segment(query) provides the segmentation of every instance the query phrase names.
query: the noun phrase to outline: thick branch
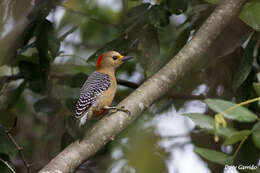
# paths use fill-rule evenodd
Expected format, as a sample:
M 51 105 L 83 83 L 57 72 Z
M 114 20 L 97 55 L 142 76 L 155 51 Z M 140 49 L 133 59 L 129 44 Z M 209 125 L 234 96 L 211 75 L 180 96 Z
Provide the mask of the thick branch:
M 189 74 L 190 70 L 203 60 L 205 57 L 203 55 L 213 43 L 216 38 L 236 15 L 240 10 L 241 7 L 246 0 L 223 0 L 201 27 L 190 42 L 166 65 L 158 72 L 144 83 L 129 96 L 120 103 L 119 106 L 124 106 L 131 111 L 131 116 L 127 116 L 127 114 L 120 112 L 118 112 L 104 118 L 98 122 L 81 142 L 76 141 L 68 146 L 45 166 L 39 173 L 53 173 L 62 172 L 64 173 L 71 172 L 81 164 L 88 158 L 93 155 L 116 135 L 125 128 L 133 121 L 148 107 L 167 92 L 171 88 L 185 75 Z

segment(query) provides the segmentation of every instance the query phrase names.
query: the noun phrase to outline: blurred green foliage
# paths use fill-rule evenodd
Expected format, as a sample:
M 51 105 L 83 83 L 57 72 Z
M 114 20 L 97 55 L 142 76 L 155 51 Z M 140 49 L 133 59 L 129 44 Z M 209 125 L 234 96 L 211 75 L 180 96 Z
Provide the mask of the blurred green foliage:
M 172 58 L 193 37 L 195 33 L 219 2 L 215 0 L 161 0 L 144 3 L 140 0 L 114 0 L 109 2 L 77 0 L 57 1 L 42 0 L 35 2 L 35 6 L 31 6 L 32 0 L 10 2 L 4 1 L 0 3 L 0 144 L 0 157 L 15 167 L 18 172 L 27 172 L 4 130 L 11 127 L 15 116 L 19 117 L 17 131 L 12 132 L 17 140 L 25 150 L 26 159 L 36 164 L 32 168 L 33 172 L 37 171 L 72 141 L 73 121 L 71 117 L 80 88 L 89 74 L 95 70 L 95 62 L 102 52 L 109 50 L 115 50 L 125 55 L 136 55 L 136 59 L 124 65 L 118 71 L 118 78 L 125 78 L 134 82 L 138 85 L 155 73 Z M 170 111 L 173 106 L 176 110 L 186 109 L 189 100 L 200 100 L 209 97 L 217 98 L 239 102 L 259 96 L 260 91 L 259 68 L 260 64 L 259 31 L 260 6 L 258 1 L 251 1 L 245 4 L 238 18 L 233 21 L 215 42 L 206 54 L 208 62 L 203 62 L 159 100 L 123 133 L 103 150 L 80 167 L 76 172 L 110 172 L 116 164 L 124 163 L 119 172 L 167 172 L 167 161 L 169 152 L 158 144 L 164 137 L 157 134 L 155 125 L 147 126 L 147 122 L 153 121 L 153 116 Z M 228 127 L 219 129 L 216 134 L 221 137 L 221 143 L 209 144 L 209 139 L 203 136 L 205 131 L 211 138 L 214 133 L 214 120 L 210 110 L 203 114 L 186 114 L 197 126 L 201 132 L 194 137 L 197 129 L 190 131 L 192 142 L 198 146 L 194 150 L 205 159 L 212 172 L 218 172 L 223 169 L 223 163 L 246 164 L 257 164 L 259 160 L 259 116 L 260 106 L 259 102 L 245 107 L 240 107 L 223 115 L 228 119 Z M 208 107 L 217 112 L 221 112 L 235 104 L 227 101 L 211 99 L 206 101 Z M 133 88 L 126 86 L 119 86 L 113 105 L 115 105 L 132 92 Z M 237 143 L 245 140 L 245 144 L 240 148 L 235 156 L 224 153 L 222 145 L 224 140 L 233 147 L 232 153 L 238 148 Z M 194 98 L 194 93 L 204 84 L 207 89 Z M 118 158 L 113 157 L 113 151 L 119 149 L 124 153 Z M 1 161 L 0 168 L 1 172 L 11 172 Z M 181 142 L 179 148 L 186 146 Z

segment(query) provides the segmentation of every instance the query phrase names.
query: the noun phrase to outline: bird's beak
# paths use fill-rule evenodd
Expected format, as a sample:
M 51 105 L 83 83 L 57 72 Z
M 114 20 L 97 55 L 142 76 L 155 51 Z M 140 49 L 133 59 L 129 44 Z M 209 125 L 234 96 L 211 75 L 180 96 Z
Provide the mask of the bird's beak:
M 119 58 L 124 62 L 125 62 L 135 57 L 131 56 L 120 56 Z

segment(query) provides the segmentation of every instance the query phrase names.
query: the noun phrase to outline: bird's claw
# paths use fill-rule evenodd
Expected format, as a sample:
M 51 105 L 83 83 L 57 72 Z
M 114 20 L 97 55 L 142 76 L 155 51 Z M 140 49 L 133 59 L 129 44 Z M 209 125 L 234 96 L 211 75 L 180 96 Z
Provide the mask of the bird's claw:
M 115 107 L 113 107 L 105 106 L 104 109 L 109 110 L 110 110 L 111 113 L 116 113 L 114 112 L 121 111 L 127 113 L 128 115 L 132 115 L 130 114 L 132 113 L 123 106 L 119 107 L 121 108 Z
M 132 115 L 130 114 L 132 113 L 123 106 L 122 106 L 119 108 L 115 107 L 114 109 L 111 109 L 111 113 L 116 113 L 114 112 L 121 111 L 127 113 L 128 115 Z
M 124 112 L 128 114 L 129 115 L 131 115 L 131 112 L 123 106 L 122 105 L 119 109 L 119 110 Z

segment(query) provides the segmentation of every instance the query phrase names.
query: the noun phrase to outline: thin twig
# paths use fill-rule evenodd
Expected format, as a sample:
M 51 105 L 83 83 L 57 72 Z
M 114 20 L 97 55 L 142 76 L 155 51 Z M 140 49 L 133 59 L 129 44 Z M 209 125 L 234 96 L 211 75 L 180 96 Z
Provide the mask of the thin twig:
M 0 161 L 4 163 L 13 173 L 16 173 L 14 169 L 9 165 L 7 161 L 4 161 L 4 160 L 0 158 Z
M 236 157 L 243 144 L 247 138 L 246 136 L 239 144 L 239 145 L 233 155 L 232 154 L 233 159 Z
M 20 74 L 15 74 L 17 75 L 13 75 L 7 76 L 9 75 L 0 76 L 0 79 L 4 81 L 5 82 L 9 82 L 15 80 L 21 79 L 24 77 Z
M 130 81 L 129 81 L 121 79 L 117 79 L 118 84 L 124 86 L 134 89 L 138 88 L 141 85 Z M 6 81 L 4 82 L 9 82 L 15 80 L 21 79 L 25 78 L 20 74 L 16 74 L 18 75 L 10 76 L 0 76 L 0 78 L 6 78 Z M 74 76 L 70 75 L 51 75 L 51 78 L 57 78 L 68 79 Z M 88 78 L 88 75 L 87 76 Z
M 117 83 L 120 85 L 128 87 L 134 89 L 138 88 L 138 87 L 141 85 L 130 81 L 129 81 L 121 79 L 117 79 Z M 73 75 L 51 75 L 52 78 L 65 79 L 63 80 L 69 79 L 73 77 Z M 89 76 L 87 75 L 86 75 L 87 77 Z
M 12 135 L 11 132 L 16 126 L 17 122 L 17 118 L 16 116 L 13 124 L 13 125 L 9 130 L 5 130 L 5 132 L 12 143 L 13 143 L 17 150 L 19 155 L 23 162 L 26 168 L 28 173 L 32 172 L 30 170 L 30 163 L 29 165 L 25 158 L 23 151 L 23 149 L 16 141 Z
M 79 26 L 75 26 L 70 29 L 65 33 L 59 37 L 59 41 L 63 41 L 68 35 L 75 31 L 78 27 Z
M 134 89 L 136 89 L 141 85 L 130 81 L 129 81 L 121 79 L 117 79 L 117 83 L 120 85 L 128 87 Z

